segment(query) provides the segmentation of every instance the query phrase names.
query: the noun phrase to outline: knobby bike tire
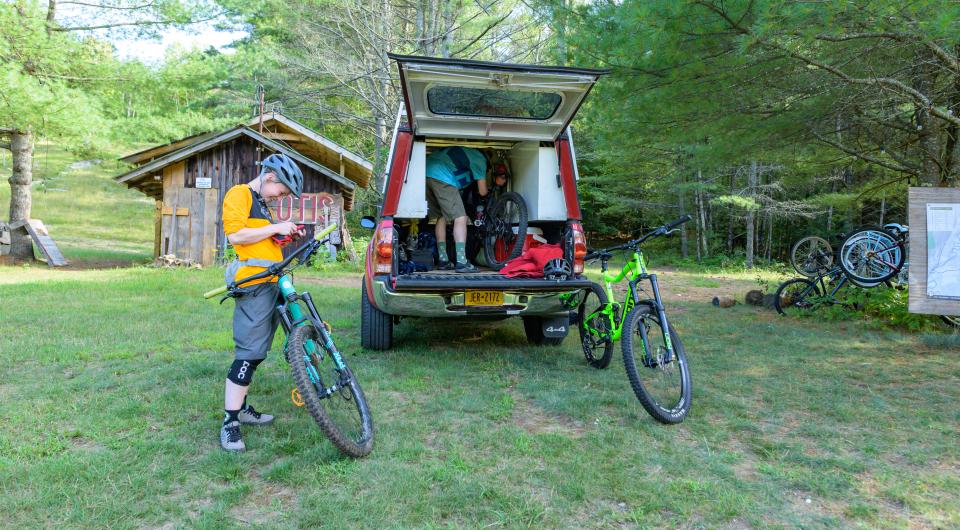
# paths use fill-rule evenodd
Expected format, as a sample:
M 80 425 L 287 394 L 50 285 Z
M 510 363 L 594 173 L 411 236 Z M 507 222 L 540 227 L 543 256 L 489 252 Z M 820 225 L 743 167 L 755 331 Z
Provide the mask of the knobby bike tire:
M 313 341 L 316 351 L 322 352 L 322 369 L 319 370 L 324 386 L 332 384 L 322 378 L 335 373 L 335 364 L 331 356 L 320 343 L 318 330 L 312 324 L 308 323 L 294 329 L 291 334 L 288 357 L 296 386 L 309 412 L 327 438 L 341 451 L 351 457 L 358 458 L 368 455 L 372 451 L 374 434 L 372 418 L 363 391 L 348 366 L 340 380 L 346 383 L 344 388 L 325 398 L 321 398 L 308 373 L 305 358 L 307 341 Z M 330 414 L 327 408 L 336 405 L 347 405 L 340 410 L 350 411 L 351 404 L 359 419 L 360 436 L 352 436 L 345 431 L 345 421 Z M 330 400 L 342 400 L 339 403 Z
M 854 247 L 854 245 L 867 243 L 869 239 L 869 232 L 874 232 L 887 240 L 881 244 L 885 247 L 898 245 L 898 238 L 888 230 L 880 228 L 871 228 L 856 231 L 846 238 L 841 246 L 839 263 L 844 272 L 851 278 L 862 283 L 878 283 L 883 282 L 897 275 L 902 268 L 906 257 L 906 246 L 897 246 L 883 253 L 891 262 L 883 261 L 879 259 L 873 260 L 868 257 L 863 257 L 857 252 L 865 249 L 861 247 Z M 869 271 L 876 271 L 876 274 L 865 275 Z
M 817 276 L 818 272 L 830 270 L 833 263 L 833 249 L 827 240 L 817 236 L 809 236 L 803 238 L 795 243 L 791 250 L 791 264 L 798 273 L 809 278 L 813 278 Z M 822 246 L 824 255 L 812 255 L 813 250 L 819 250 Z M 812 246 L 811 250 L 806 250 L 804 246 Z
M 497 198 L 486 214 L 484 222 L 484 235 L 483 239 L 485 256 L 490 267 L 499 270 L 509 261 L 518 257 L 522 253 L 524 241 L 526 237 L 528 221 L 528 212 L 524 199 L 516 192 L 506 192 Z M 505 219 L 504 216 L 511 214 L 516 210 L 516 219 Z M 512 232 L 515 223 L 517 229 L 516 233 Z
M 787 310 L 791 308 L 796 308 L 800 310 L 809 310 L 815 308 L 815 300 L 821 296 L 820 290 L 816 284 L 809 280 L 801 278 L 796 278 L 785 282 L 780 285 L 775 294 L 774 305 L 777 312 L 781 315 L 788 316 Z M 797 292 L 801 293 L 799 297 L 793 293 Z
M 626 317 L 621 341 L 622 345 L 624 365 L 634 393 L 644 408 L 653 418 L 662 423 L 673 424 L 682 422 L 690 410 L 692 393 L 692 384 L 684 347 L 678 335 L 672 325 L 668 325 L 675 358 L 671 361 L 660 366 L 650 366 L 646 352 L 655 351 L 658 357 L 665 351 L 655 338 L 651 338 L 646 326 L 662 335 L 663 330 L 656 311 L 651 304 L 638 304 Z M 644 385 L 643 380 L 651 380 L 658 377 L 668 379 L 678 378 L 679 390 L 674 398 L 665 399 L 651 392 L 652 385 Z
M 603 307 L 609 302 L 606 293 L 602 287 L 596 283 L 592 283 L 578 309 L 578 328 L 581 341 L 581 345 L 585 358 L 590 365 L 598 369 L 604 369 L 609 365 L 614 349 L 613 340 L 608 336 L 612 332 L 611 323 L 602 315 L 598 315 L 592 319 L 589 318 L 590 313 Z M 597 332 L 607 335 L 606 341 L 593 334 L 590 328 L 594 328 Z

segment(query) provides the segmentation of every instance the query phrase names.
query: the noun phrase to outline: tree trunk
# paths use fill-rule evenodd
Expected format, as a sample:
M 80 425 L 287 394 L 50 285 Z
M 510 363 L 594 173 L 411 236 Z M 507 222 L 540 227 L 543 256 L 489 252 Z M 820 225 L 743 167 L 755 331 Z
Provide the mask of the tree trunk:
M 686 227 L 685 224 L 679 227 L 680 232 L 681 252 L 682 259 L 687 259 L 689 254 L 688 249 L 688 240 Z M 681 214 L 685 212 L 685 206 L 683 185 L 682 168 L 681 169 L 681 173 L 679 190 L 678 195 L 678 207 Z
M 48 0 L 48 5 L 46 17 L 46 30 L 48 35 L 52 32 L 55 24 L 55 20 L 57 3 L 56 0 Z
M 923 184 L 931 186 L 941 186 L 939 127 L 940 123 L 932 117 L 928 108 L 918 103 L 915 107 L 916 125 L 918 129 L 918 142 L 923 158 L 921 162 L 922 172 L 920 179 Z M 938 71 L 938 67 L 925 52 L 919 55 L 919 64 L 913 85 L 916 90 L 933 100 L 935 96 L 934 92 Z
M 426 16 L 427 2 L 421 0 L 417 2 L 415 8 L 416 12 L 415 19 L 416 33 L 417 37 L 416 44 L 416 49 L 422 53 L 426 54 L 426 40 L 427 36 L 426 25 Z
M 734 225 L 735 216 L 733 208 L 727 205 L 726 210 L 728 215 L 727 224 L 727 255 L 732 257 L 733 253 Z M 734 194 L 736 179 L 736 171 L 734 171 L 730 179 L 730 195 Z
M 454 30 L 458 9 L 453 6 L 454 0 L 443 0 L 443 11 L 442 15 L 443 21 L 443 29 L 440 53 L 442 57 L 450 57 L 452 52 L 452 46 L 454 39 Z
M 755 211 L 752 207 L 747 211 L 746 222 L 746 240 L 745 245 L 746 267 L 751 269 L 754 265 L 755 231 Z M 754 159 L 751 164 L 748 174 L 748 184 L 747 193 L 749 198 L 753 198 L 757 181 L 758 165 Z
M 767 216 L 767 239 L 765 253 L 765 257 L 768 262 L 771 260 L 772 253 L 773 235 L 773 220 L 772 213 L 768 211 Z
M 702 250 L 702 254 L 704 258 L 708 258 L 709 254 L 707 232 L 708 234 L 707 220 L 704 193 L 701 187 L 698 186 L 697 193 L 697 201 L 699 228 L 699 234 L 700 246 Z M 702 185 L 702 171 L 699 169 L 697 175 L 698 183 Z
M 10 223 L 30 219 L 32 200 L 31 196 L 32 176 L 33 143 L 31 132 L 13 131 L 11 135 L 10 149 L 12 153 L 12 175 L 9 179 L 11 190 L 9 217 Z M 22 231 L 17 230 L 12 236 L 10 252 L 9 256 L 15 260 L 34 260 L 32 239 Z

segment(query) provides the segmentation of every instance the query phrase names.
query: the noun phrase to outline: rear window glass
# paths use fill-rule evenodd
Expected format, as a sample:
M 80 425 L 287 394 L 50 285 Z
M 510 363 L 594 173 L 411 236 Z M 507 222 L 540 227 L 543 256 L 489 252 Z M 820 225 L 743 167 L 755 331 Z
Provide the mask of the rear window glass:
M 558 93 L 546 92 L 512 91 L 499 89 L 436 85 L 427 90 L 427 102 L 430 111 L 435 114 L 541 120 L 549 119 L 555 113 L 563 98 Z

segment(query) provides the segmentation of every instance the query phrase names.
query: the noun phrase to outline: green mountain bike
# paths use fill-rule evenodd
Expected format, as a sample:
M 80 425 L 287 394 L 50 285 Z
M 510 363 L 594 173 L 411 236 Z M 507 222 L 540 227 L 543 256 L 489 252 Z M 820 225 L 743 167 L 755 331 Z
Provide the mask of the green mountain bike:
M 608 367 L 613 351 L 613 343 L 622 338 L 621 343 L 624 363 L 633 392 L 649 414 L 662 423 L 675 424 L 683 421 L 691 406 L 691 379 L 683 345 L 676 331 L 669 322 L 662 303 L 656 274 L 648 273 L 641 246 L 647 240 L 669 234 L 692 217 L 687 215 L 625 244 L 587 253 L 586 260 L 600 260 L 604 286 L 592 284 L 578 310 L 578 324 L 584 356 L 591 365 L 600 369 Z M 608 263 L 614 251 L 632 250 L 633 254 L 617 275 L 608 274 Z M 627 280 L 628 288 L 623 303 L 614 302 L 613 284 Z M 651 288 L 649 294 L 638 284 L 648 280 Z
M 294 404 L 306 407 L 324 434 L 344 453 L 355 458 L 367 456 L 373 448 L 374 429 L 371 414 L 359 382 L 334 343 L 330 327 L 322 320 L 308 292 L 298 293 L 293 285 L 291 273 L 296 267 L 308 262 L 311 256 L 326 243 L 327 236 L 337 227 L 335 223 L 316 234 L 314 239 L 293 252 L 289 257 L 259 273 L 205 293 L 205 299 L 225 294 L 224 298 L 242 296 L 242 286 L 257 279 L 278 277 L 280 293 L 276 307 L 286 338 L 284 346 L 285 358 L 291 366 L 295 387 L 291 394 Z M 296 257 L 296 266 L 289 266 Z

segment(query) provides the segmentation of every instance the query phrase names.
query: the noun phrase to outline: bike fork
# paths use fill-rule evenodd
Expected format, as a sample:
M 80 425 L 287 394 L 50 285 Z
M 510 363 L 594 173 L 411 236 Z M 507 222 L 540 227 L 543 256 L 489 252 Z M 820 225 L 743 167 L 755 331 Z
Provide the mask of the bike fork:
M 669 325 L 665 311 L 662 302 L 657 279 L 656 274 L 649 274 L 648 277 L 651 283 L 654 297 L 655 306 L 662 329 L 665 344 L 667 352 L 664 362 L 669 363 L 674 359 L 672 342 L 670 336 Z

